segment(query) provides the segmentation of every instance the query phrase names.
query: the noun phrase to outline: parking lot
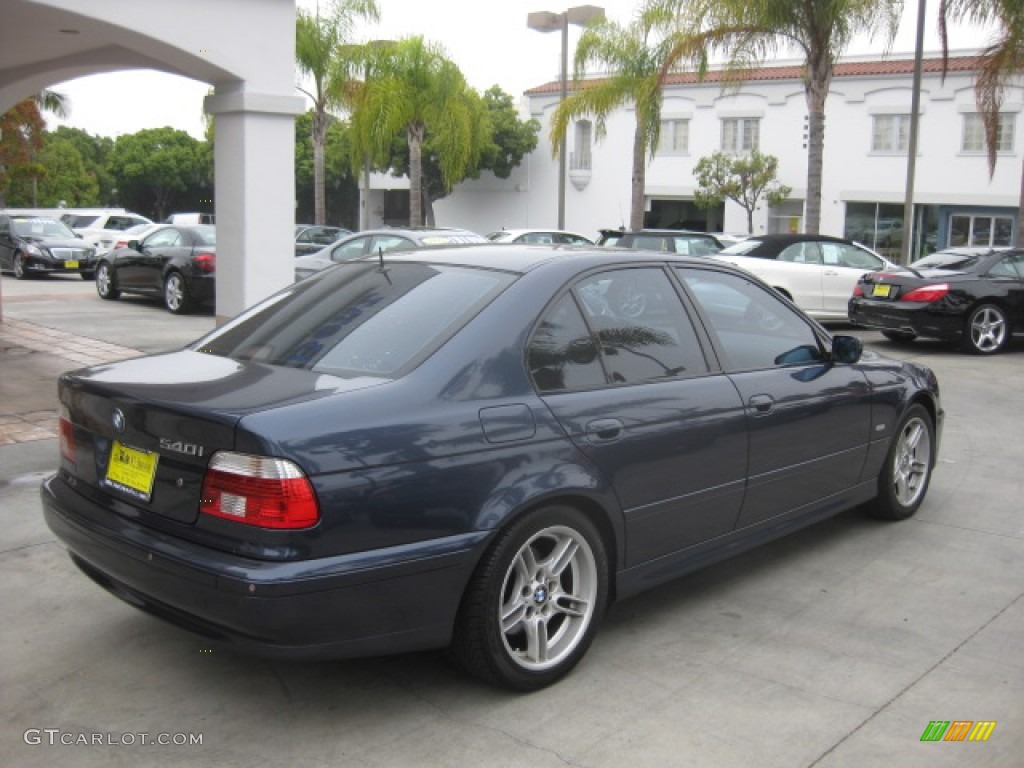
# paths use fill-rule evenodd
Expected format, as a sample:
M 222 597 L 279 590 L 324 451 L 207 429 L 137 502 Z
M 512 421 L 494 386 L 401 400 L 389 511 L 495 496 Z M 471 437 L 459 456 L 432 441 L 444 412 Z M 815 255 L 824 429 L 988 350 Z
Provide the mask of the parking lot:
M 681 766 L 1019 766 L 1024 752 L 1024 536 L 1022 455 L 1024 343 L 992 358 L 970 357 L 936 341 L 897 347 L 873 332 L 856 332 L 869 350 L 919 360 L 937 371 L 947 419 L 931 490 L 917 516 L 903 523 L 879 523 L 853 511 L 613 606 L 587 657 L 565 681 L 536 694 L 514 695 L 486 687 L 457 673 L 439 653 L 310 664 L 271 662 L 229 654 L 116 600 L 79 573 L 41 520 L 38 483 L 57 466 L 57 439 L 44 435 L 0 445 L 0 584 L 5 616 L 0 634 L 4 764 L 15 766 L 353 766 L 468 766 L 630 768 Z M 72 276 L 20 282 L 2 277 L 0 417 L 44 414 L 54 407 L 57 374 L 76 365 L 78 337 L 100 341 L 97 356 L 176 348 L 214 326 L 213 313 L 175 317 L 151 300 L 100 301 L 93 286 Z M 932 721 L 995 721 L 988 741 L 921 741 Z M 39 332 L 30 346 L 20 340 L 28 331 Z

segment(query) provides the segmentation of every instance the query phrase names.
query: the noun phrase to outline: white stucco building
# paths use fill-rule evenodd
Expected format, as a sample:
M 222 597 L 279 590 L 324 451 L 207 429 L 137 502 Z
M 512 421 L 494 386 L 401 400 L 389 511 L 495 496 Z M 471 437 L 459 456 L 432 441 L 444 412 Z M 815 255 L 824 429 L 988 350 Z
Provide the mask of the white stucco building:
M 793 189 L 789 201 L 777 208 L 762 207 L 755 213 L 754 233 L 802 231 L 807 170 L 806 105 L 799 64 L 780 64 L 760 69 L 736 89 L 724 90 L 720 73 L 711 73 L 704 83 L 691 74 L 671 75 L 665 89 L 661 143 L 646 172 L 646 226 L 694 228 L 738 232 L 746 231 L 746 212 L 733 202 L 705 212 L 692 204 L 695 185 L 692 169 L 699 159 L 718 150 L 742 151 L 755 142 L 762 152 L 779 157 L 779 180 Z M 1024 149 L 1024 87 L 1010 87 L 1002 108 L 998 164 L 990 177 L 975 99 L 973 55 L 952 55 L 944 82 L 938 56 L 925 57 L 923 77 L 915 194 L 915 231 L 920 233 L 919 249 L 964 243 L 1008 244 L 1018 224 Z M 902 238 L 913 67 L 912 58 L 849 58 L 838 64 L 827 101 L 821 233 L 851 236 L 883 250 L 898 250 Z M 526 92 L 529 113 L 543 124 L 538 148 L 507 181 L 488 176 L 459 185 L 452 196 L 435 204 L 438 223 L 484 232 L 503 227 L 552 227 L 557 223 L 557 165 L 548 137 L 550 119 L 560 96 L 556 81 Z M 595 142 L 592 122 L 581 119 L 568 129 L 569 182 L 566 186 L 566 228 L 589 235 L 628 223 L 633 110 L 624 109 L 607 120 L 607 137 Z

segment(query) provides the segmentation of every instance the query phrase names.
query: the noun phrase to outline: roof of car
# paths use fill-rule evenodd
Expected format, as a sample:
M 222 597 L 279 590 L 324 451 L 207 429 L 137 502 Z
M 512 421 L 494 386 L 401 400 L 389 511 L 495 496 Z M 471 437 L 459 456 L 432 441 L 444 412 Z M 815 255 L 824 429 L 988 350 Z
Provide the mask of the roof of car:
M 749 240 L 770 243 L 787 243 L 807 241 L 826 241 L 844 243 L 850 243 L 851 241 L 843 238 L 827 235 L 803 233 L 780 233 L 778 234 L 771 234 L 753 235 L 742 242 Z
M 646 260 L 639 252 L 582 245 L 537 245 L 513 243 L 486 243 L 435 247 L 422 249 L 386 252 L 382 255 L 385 262 L 428 262 L 463 266 L 491 268 L 509 272 L 526 273 L 543 265 L 558 261 L 579 261 L 581 268 L 598 267 L 610 264 L 639 264 Z M 709 259 L 670 253 L 650 253 L 649 261 L 654 262 L 676 262 L 708 265 Z

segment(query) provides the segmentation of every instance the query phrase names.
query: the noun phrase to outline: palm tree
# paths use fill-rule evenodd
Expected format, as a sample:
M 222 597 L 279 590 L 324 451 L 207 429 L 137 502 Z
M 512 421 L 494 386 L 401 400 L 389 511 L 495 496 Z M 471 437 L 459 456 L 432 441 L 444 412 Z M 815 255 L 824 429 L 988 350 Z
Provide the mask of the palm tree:
M 1024 4 L 1019 0 L 941 0 L 939 11 L 939 29 L 942 42 L 944 67 L 948 59 L 948 23 L 962 21 L 982 25 L 995 25 L 994 38 L 984 50 L 976 84 L 976 99 L 984 127 L 990 174 L 994 173 L 997 156 L 997 135 L 1000 109 L 1003 103 L 1006 88 L 1014 78 L 1024 78 Z M 1024 246 L 1024 220 L 1018 212 L 1016 239 L 1018 246 Z M 1024 210 L 1024 163 L 1022 163 L 1021 195 L 1018 211 Z
M 785 49 L 797 49 L 804 60 L 804 84 L 808 113 L 808 157 L 807 198 L 805 204 L 805 231 L 817 235 L 820 227 L 825 105 L 836 61 L 854 38 L 862 34 L 872 37 L 882 32 L 888 49 L 896 33 L 904 0 L 650 0 L 645 13 L 677 15 L 685 32 L 677 33 L 676 49 L 668 58 L 673 66 L 685 60 L 691 60 L 701 74 L 707 72 L 710 53 L 725 53 L 730 77 L 738 84 L 751 69 Z
M 314 160 L 314 224 L 324 224 L 326 216 L 324 150 L 331 109 L 340 105 L 340 96 L 345 85 L 336 78 L 344 75 L 345 69 L 336 66 L 339 50 L 352 35 L 357 20 L 379 21 L 380 13 L 375 0 L 333 0 L 329 12 L 322 16 L 319 9 L 312 13 L 299 9 L 296 16 L 296 59 L 299 72 L 312 78 L 312 89 L 297 88 L 312 101 L 314 114 L 311 132 Z
M 550 133 L 553 154 L 557 155 L 565 140 L 567 127 L 572 120 L 587 115 L 596 117 L 595 138 L 600 139 L 606 134 L 606 118 L 624 104 L 634 103 L 636 116 L 632 152 L 630 229 L 643 228 L 646 167 L 648 155 L 653 155 L 658 143 L 663 99 L 662 86 L 669 64 L 667 57 L 673 49 L 662 39 L 656 42 L 650 42 L 655 33 L 653 20 L 642 17 L 625 26 L 604 18 L 589 26 L 579 38 L 574 57 L 574 91 L 561 101 L 552 118 Z M 608 72 L 609 76 L 589 83 L 582 80 L 589 66 Z
M 481 120 L 485 115 L 479 108 L 479 97 L 471 91 L 458 67 L 448 59 L 440 47 L 426 43 L 421 35 L 401 40 L 378 51 L 379 70 L 374 78 L 368 80 L 361 104 L 360 124 L 371 131 L 375 157 L 387 156 L 393 137 L 404 132 L 409 150 L 410 226 L 421 226 L 423 222 L 422 148 L 425 134 L 431 132 L 443 183 L 450 185 L 475 161 L 474 152 L 479 152 L 487 143 L 480 140 Z

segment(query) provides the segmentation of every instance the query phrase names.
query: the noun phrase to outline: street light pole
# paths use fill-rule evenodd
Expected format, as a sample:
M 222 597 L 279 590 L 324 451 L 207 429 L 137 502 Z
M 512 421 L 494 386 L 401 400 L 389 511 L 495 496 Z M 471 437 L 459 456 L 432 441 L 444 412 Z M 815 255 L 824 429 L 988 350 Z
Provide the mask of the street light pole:
M 590 22 L 604 17 L 604 9 L 596 6 L 586 5 L 569 8 L 561 13 L 543 11 L 529 13 L 527 26 L 537 31 L 548 32 L 557 30 L 561 32 L 561 49 L 560 92 L 559 105 L 566 99 L 568 90 L 568 29 L 570 24 L 584 26 Z M 559 168 L 558 187 L 558 229 L 565 229 L 565 197 L 567 170 L 566 137 L 564 133 L 559 144 L 558 161 Z

